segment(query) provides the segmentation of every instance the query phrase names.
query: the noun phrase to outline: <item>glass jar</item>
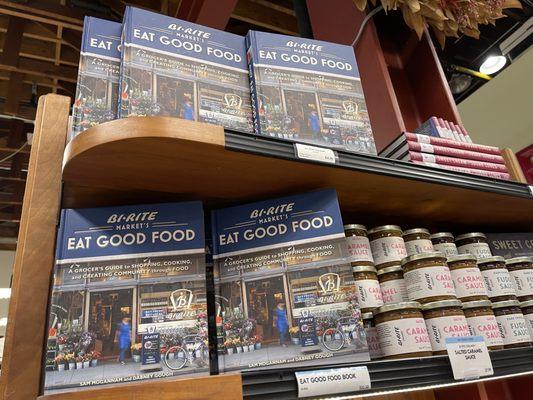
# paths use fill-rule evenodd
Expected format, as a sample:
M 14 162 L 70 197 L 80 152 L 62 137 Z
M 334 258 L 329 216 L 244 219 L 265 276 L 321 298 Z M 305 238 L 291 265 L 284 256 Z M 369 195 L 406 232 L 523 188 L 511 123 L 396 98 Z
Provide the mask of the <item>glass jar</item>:
M 425 253 L 433 252 L 434 250 L 432 242 L 430 238 L 430 234 L 428 230 L 423 228 L 417 228 L 404 231 L 402 236 L 405 244 L 406 250 L 408 256 Z
M 390 359 L 432 356 L 432 352 L 430 340 L 420 307 L 420 304 L 416 302 L 402 302 L 383 306 L 374 312 L 374 317 L 381 350 L 383 354 L 384 358 Z
M 525 318 L 529 333 L 531 338 L 533 339 L 533 300 L 530 300 L 520 303 L 520 307 Z
M 383 301 L 380 287 L 375 267 L 364 265 L 352 266 L 355 283 L 355 289 L 358 299 L 358 303 L 360 308 L 363 313 L 368 312 L 383 305 Z
M 480 270 L 477 265 L 477 260 L 472 254 L 462 254 L 460 255 L 452 256 L 447 258 L 448 267 L 449 267 L 458 299 L 464 302 L 479 300 L 489 300 L 483 277 Z
M 511 276 L 511 278 L 516 295 L 519 301 L 524 301 L 533 300 L 533 257 L 517 257 L 506 260 L 506 266 Z
M 491 302 L 487 300 L 480 300 L 478 301 L 464 302 L 462 305 L 465 316 L 472 336 L 482 336 L 489 350 L 503 349 L 503 340 L 493 311 L 491 307 Z
M 485 234 L 479 232 L 475 232 L 471 233 L 468 233 L 457 236 L 455 240 L 459 254 L 465 254 L 469 253 L 475 256 L 478 260 L 484 258 L 491 257 L 492 255 L 491 251 L 486 238 Z
M 371 360 L 382 358 L 383 356 L 380 346 L 377 331 L 374 320 L 373 314 L 371 312 L 367 313 L 363 313 L 362 316 L 363 324 L 365 331 L 368 347 L 369 353 Z
M 446 232 L 440 232 L 431 235 L 430 238 L 432 242 L 435 251 L 443 252 L 446 257 L 454 256 L 459 254 L 455 243 L 453 234 Z
M 497 302 L 492 304 L 492 306 L 504 344 L 504 348 L 525 347 L 531 346 L 531 340 L 525 318 L 519 306 L 519 302 L 516 300 L 508 300 Z
M 348 225 L 344 225 L 347 247 L 347 252 L 351 263 L 352 262 L 356 262 L 360 265 L 369 265 L 374 266 L 374 261 L 373 259 L 369 240 L 367 236 L 367 230 L 364 225 L 356 224 L 350 224 Z
M 383 301 L 386 304 L 409 301 L 409 300 L 401 266 L 397 265 L 381 269 L 377 273 L 380 285 Z
M 368 232 L 372 253 L 376 268 L 379 269 L 394 265 L 401 261 L 407 255 L 404 242 L 402 236 L 402 231 L 400 227 L 395 225 L 385 225 L 370 229 Z
M 506 267 L 504 258 L 500 256 L 496 256 L 492 257 L 486 258 L 478 261 L 478 266 L 484 279 L 485 285 L 489 297 L 492 303 L 507 300 L 516 300 L 516 296 L 511 277 L 509 272 Z
M 459 300 L 445 300 L 427 303 L 421 306 L 431 344 L 434 355 L 441 355 L 447 353 L 445 339 L 452 337 L 462 337 L 470 335 L 468 325 Z
M 446 259 L 442 253 L 438 252 L 429 253 L 410 256 L 402 260 L 402 265 L 404 272 L 404 277 L 408 295 L 410 300 L 422 303 L 428 303 L 434 301 L 456 299 L 456 296 L 450 271 L 446 263 Z

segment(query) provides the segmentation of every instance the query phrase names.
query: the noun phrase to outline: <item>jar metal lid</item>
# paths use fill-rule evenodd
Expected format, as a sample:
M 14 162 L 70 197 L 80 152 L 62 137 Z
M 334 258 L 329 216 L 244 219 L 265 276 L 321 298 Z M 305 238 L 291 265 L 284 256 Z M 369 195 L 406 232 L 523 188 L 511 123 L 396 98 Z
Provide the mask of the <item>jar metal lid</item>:
M 402 230 L 400 226 L 394 225 L 384 225 L 382 226 L 374 227 L 368 231 L 368 234 L 371 234 L 389 230 L 396 231 L 402 233 Z
M 352 266 L 353 273 L 354 272 L 372 272 L 376 273 L 376 270 L 374 266 L 366 265 L 355 265 L 357 266 Z
M 503 301 L 492 303 L 492 308 L 494 309 L 498 308 L 511 307 L 519 307 L 520 303 L 516 300 L 507 300 Z
M 521 302 L 520 305 L 521 308 L 529 307 L 533 306 L 533 300 L 529 300 L 527 301 Z
M 405 302 L 402 302 L 387 304 L 380 307 L 373 311 L 374 315 L 375 315 L 391 311 L 414 308 L 415 309 L 420 309 L 421 306 L 419 302 L 413 301 L 409 301 Z
M 463 309 L 467 309 L 485 307 L 491 307 L 491 302 L 488 300 L 476 300 L 478 301 L 474 301 L 466 302 L 462 303 L 462 305 Z
M 471 254 L 469 253 L 464 254 L 454 255 L 447 258 L 447 262 L 450 263 L 456 262 L 459 261 L 477 261 L 477 258 Z
M 346 224 L 348 225 L 344 225 L 344 230 L 362 230 L 367 231 L 366 226 L 359 224 Z
M 447 238 L 455 239 L 452 233 L 448 232 L 439 232 L 430 235 L 430 239 Z
M 476 238 L 480 237 L 486 239 L 486 235 L 484 233 L 478 232 L 474 232 L 470 233 L 462 234 L 455 238 L 456 241 L 463 240 L 463 239 Z
M 423 228 L 413 228 L 415 229 L 410 229 L 403 232 L 403 236 L 404 236 L 412 234 L 422 233 L 427 234 L 429 235 L 429 231 L 427 229 Z
M 484 264 L 498 262 L 505 263 L 505 259 L 501 256 L 494 256 L 490 257 L 484 258 L 479 259 L 477 263 L 480 264 Z
M 400 265 L 396 265 L 384 268 L 383 268 L 377 271 L 377 276 L 382 275 L 387 273 L 396 272 L 403 272 L 403 270 Z
M 425 311 L 439 308 L 452 307 L 461 307 L 462 303 L 458 300 L 451 299 L 447 300 L 435 301 L 422 305 L 422 310 Z
M 521 263 L 533 263 L 533 257 L 524 256 L 522 257 L 517 257 L 511 258 L 506 260 L 506 264 L 509 265 L 511 265 Z
M 362 313 L 361 316 L 362 319 L 372 319 L 373 317 L 373 313 L 371 312 L 365 312 L 367 313 Z
M 401 264 L 402 266 L 413 261 L 434 258 L 442 258 L 446 259 L 444 253 L 440 252 L 427 252 L 429 253 L 414 254 L 416 255 L 408 256 L 401 260 Z

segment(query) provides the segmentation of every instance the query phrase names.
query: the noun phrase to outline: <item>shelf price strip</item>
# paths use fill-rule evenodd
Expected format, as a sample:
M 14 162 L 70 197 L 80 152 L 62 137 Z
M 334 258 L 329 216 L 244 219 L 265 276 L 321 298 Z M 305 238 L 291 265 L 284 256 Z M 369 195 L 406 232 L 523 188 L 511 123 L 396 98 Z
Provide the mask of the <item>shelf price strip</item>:
M 360 367 L 350 367 L 309 371 L 303 371 L 295 372 L 298 388 L 298 398 L 301 398 L 350 392 L 356 392 L 371 389 L 371 384 L 368 369 L 365 365 Z
M 331 149 L 315 146 L 299 143 L 294 144 L 295 153 L 296 157 L 300 159 L 332 164 L 337 164 L 338 157 L 335 151 Z
M 454 379 L 459 380 L 464 380 L 477 379 L 484 376 L 489 376 L 494 374 L 491 360 L 486 345 L 482 336 L 467 336 L 465 337 L 458 337 L 446 338 L 446 346 L 453 372 Z

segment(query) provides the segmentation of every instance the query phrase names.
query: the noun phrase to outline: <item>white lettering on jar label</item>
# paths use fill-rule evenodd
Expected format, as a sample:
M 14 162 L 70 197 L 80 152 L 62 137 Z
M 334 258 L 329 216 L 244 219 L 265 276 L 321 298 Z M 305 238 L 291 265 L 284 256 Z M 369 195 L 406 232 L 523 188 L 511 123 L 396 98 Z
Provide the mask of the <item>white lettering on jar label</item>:
M 426 326 L 423 318 L 405 318 L 403 319 L 395 320 L 383 322 L 377 325 L 377 332 L 381 349 L 384 356 L 390 356 L 411 353 L 432 351 L 431 345 Z
M 526 326 L 527 324 L 529 334 L 532 339 L 533 339 L 533 313 L 529 313 L 531 314 L 524 314 L 524 317 L 526 321 Z
M 383 357 L 383 353 L 382 353 L 378 337 L 377 328 L 375 327 L 366 327 L 365 330 L 366 336 L 370 357 L 371 359 L 375 359 Z
M 460 246 L 458 246 L 458 250 L 459 254 L 470 254 L 474 256 L 478 259 L 487 258 L 492 256 L 490 249 L 487 243 L 470 243 L 472 244 L 467 244 Z
M 438 244 L 434 244 L 433 246 L 436 252 L 437 251 L 442 252 L 447 257 L 454 256 L 459 254 L 456 245 L 453 243 L 440 243 Z
M 450 270 L 454 285 L 456 294 L 459 299 L 474 296 L 487 296 L 487 291 L 485 287 L 484 280 L 479 268 L 475 267 L 470 268 L 462 268 Z
M 467 322 L 469 327 L 470 333 L 473 336 L 482 336 L 487 346 L 503 346 L 503 342 L 496 318 L 492 315 L 484 315 L 482 316 L 471 317 L 467 318 Z
M 412 270 L 404 273 L 404 278 L 408 294 L 410 300 L 418 300 L 424 298 L 438 296 L 455 296 L 455 292 L 451 275 L 447 266 L 433 266 Z
M 380 307 L 383 303 L 381 291 L 379 283 L 377 280 L 368 279 L 366 280 L 356 280 L 355 283 L 356 292 L 358 297 L 358 302 L 361 309 L 372 308 Z
M 392 280 L 386 281 L 380 283 L 381 290 L 383 301 L 385 304 L 401 302 L 408 301 L 409 299 L 404 279 L 396 279 Z
M 487 292 L 490 297 L 504 296 L 515 295 L 515 293 L 511 277 L 507 269 L 503 268 L 494 269 L 486 270 L 481 272 L 484 279 Z
M 405 242 L 406 251 L 408 256 L 424 253 L 433 252 L 434 250 L 431 240 L 425 239 L 419 239 L 415 240 L 412 240 Z
M 351 262 L 364 261 L 374 262 L 372 255 L 369 241 L 367 237 L 361 236 L 346 236 L 348 254 Z
M 533 295 L 533 269 L 519 269 L 521 270 L 509 271 L 512 279 L 513 286 L 516 292 L 516 295 L 520 297 L 525 296 L 529 296 Z
M 445 316 L 436 318 L 426 319 L 425 321 L 433 351 L 441 351 L 446 350 L 446 346 L 445 339 L 451 337 L 458 337 L 469 336 L 470 333 L 466 319 L 464 316 Z
M 515 314 L 510 314 L 506 315 L 496 316 L 497 323 L 503 340 L 504 345 L 527 342 L 531 341 L 530 337 L 524 316 L 520 313 Z
M 400 261 L 407 256 L 407 255 L 403 238 L 399 237 L 382 237 L 384 238 L 377 239 L 370 242 L 372 254 L 375 261 L 376 265 L 378 265 L 390 262 L 395 262 Z

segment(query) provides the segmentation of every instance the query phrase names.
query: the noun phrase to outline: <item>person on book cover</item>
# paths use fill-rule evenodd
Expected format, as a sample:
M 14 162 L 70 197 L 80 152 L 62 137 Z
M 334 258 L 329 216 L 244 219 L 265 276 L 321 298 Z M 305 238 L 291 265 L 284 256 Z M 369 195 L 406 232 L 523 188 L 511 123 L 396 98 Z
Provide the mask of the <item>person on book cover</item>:
M 311 104 L 310 106 L 310 110 L 308 118 L 309 127 L 310 127 L 313 138 L 313 140 L 317 141 L 319 140 L 320 128 L 320 123 L 317 111 L 316 110 Z
M 286 340 L 287 342 L 287 337 L 289 326 L 286 312 L 284 303 L 278 303 L 274 313 L 274 320 L 275 318 L 274 324 L 278 331 L 279 335 L 280 345 L 287 348 Z
M 191 100 L 190 95 L 186 94 L 184 96 L 184 101 L 182 105 L 182 118 L 188 120 L 194 121 L 195 120 L 194 116 L 194 112 L 193 105 Z
M 125 365 L 126 353 L 130 347 L 131 343 L 131 328 L 129 322 L 129 318 L 124 317 L 119 325 L 118 332 L 118 338 L 120 354 L 119 355 L 119 360 L 121 365 Z

